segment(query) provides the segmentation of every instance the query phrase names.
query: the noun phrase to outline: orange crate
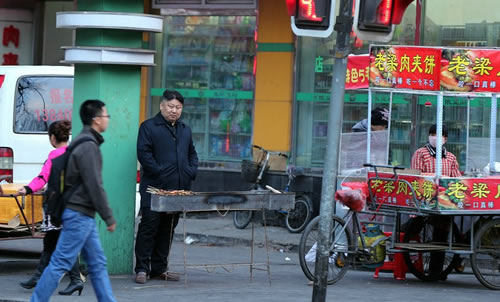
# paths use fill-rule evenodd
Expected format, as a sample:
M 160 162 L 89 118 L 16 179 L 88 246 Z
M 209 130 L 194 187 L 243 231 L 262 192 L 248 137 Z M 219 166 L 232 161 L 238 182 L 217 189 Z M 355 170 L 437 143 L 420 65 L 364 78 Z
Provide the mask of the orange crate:
M 33 215 L 35 223 L 41 222 L 43 218 L 42 209 L 42 203 L 43 195 L 25 195 L 24 209 L 24 213 L 27 219 L 29 224 L 33 222 Z M 0 223 L 6 224 L 17 215 L 19 215 L 20 224 L 24 225 L 26 224 L 17 204 L 14 197 L 0 197 Z M 16 194 L 19 188 L 23 186 L 23 184 L 6 184 L 1 186 L 4 195 L 12 194 Z M 18 196 L 18 200 L 22 207 L 22 196 Z

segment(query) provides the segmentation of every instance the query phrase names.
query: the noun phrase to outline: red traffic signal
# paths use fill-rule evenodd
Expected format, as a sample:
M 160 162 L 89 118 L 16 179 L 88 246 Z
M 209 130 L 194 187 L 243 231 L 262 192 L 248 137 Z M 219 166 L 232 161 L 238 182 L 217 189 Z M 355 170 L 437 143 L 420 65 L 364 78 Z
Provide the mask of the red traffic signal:
M 405 11 L 409 4 L 415 0 L 356 0 L 355 6 L 354 29 L 357 35 L 364 40 L 387 42 L 391 40 L 394 29 L 394 25 L 399 24 L 401 21 Z
M 298 35 L 324 37 L 329 36 L 333 30 L 333 10 L 335 7 L 335 0 L 287 0 L 287 6 L 289 14 L 292 18 L 292 30 Z
M 413 0 L 360 0 L 360 6 L 358 24 L 358 28 L 364 30 L 368 30 L 388 32 L 390 31 L 393 24 L 399 24 L 407 7 Z
M 314 22 L 320 24 L 323 20 L 326 14 L 324 7 L 317 7 L 316 2 L 317 1 L 320 6 L 326 6 L 325 1 L 321 1 L 316 0 L 298 0 L 298 9 L 296 19 L 302 21 Z

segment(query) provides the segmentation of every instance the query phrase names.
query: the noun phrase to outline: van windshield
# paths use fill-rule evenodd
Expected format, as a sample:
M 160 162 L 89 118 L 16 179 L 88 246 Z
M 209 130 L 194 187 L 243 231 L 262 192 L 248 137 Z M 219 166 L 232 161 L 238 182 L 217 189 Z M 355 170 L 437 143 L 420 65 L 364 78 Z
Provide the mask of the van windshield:
M 73 77 L 43 76 L 30 76 L 21 78 L 18 82 L 15 98 L 14 132 L 19 133 L 46 133 L 50 124 L 53 122 L 66 119 L 70 121 L 72 117 L 73 97 Z

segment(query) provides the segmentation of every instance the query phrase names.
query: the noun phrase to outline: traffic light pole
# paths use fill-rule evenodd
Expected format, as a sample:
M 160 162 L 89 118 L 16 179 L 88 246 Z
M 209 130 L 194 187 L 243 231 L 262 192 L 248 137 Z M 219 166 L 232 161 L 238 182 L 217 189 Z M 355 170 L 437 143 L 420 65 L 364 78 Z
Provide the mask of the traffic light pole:
M 329 253 L 329 247 L 331 243 L 331 239 L 329 235 L 332 228 L 332 220 L 334 205 L 334 196 L 337 180 L 340 139 L 342 120 L 345 84 L 347 64 L 347 57 L 349 53 L 349 40 L 352 29 L 352 0 L 341 0 L 340 4 L 339 15 L 336 20 L 335 28 L 337 35 L 335 50 L 335 59 L 333 70 L 328 122 L 327 145 L 323 174 L 320 210 L 319 231 L 319 239 L 317 244 L 315 268 L 315 278 L 313 289 L 312 302 L 323 302 L 326 298 L 328 269 Z

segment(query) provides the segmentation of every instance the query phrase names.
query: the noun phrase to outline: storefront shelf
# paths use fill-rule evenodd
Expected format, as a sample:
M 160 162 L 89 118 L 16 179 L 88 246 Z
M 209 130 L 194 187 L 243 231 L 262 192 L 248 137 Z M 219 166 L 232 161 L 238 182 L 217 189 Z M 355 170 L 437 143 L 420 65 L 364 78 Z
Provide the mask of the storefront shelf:
M 231 136 L 251 136 L 251 133 L 232 133 L 220 132 L 210 131 L 209 134 L 212 135 L 217 135 L 217 136 L 221 135 L 225 136 L 229 134 Z
M 169 61 L 168 65 L 171 66 L 183 66 L 200 67 L 204 67 L 209 66 L 209 64 L 208 62 L 204 63 L 170 63 Z
M 168 47 L 168 50 L 179 51 L 187 51 L 202 52 L 206 52 L 209 50 L 206 48 L 180 48 Z
M 235 55 L 233 56 L 242 55 L 251 56 L 255 56 L 255 53 L 253 52 L 241 52 L 237 50 L 233 51 L 214 51 L 214 55 Z
M 175 78 L 167 78 L 166 81 L 168 82 L 175 81 L 179 81 L 188 82 L 204 84 L 208 85 L 209 82 L 208 79 L 201 80 L 195 79 L 189 79 L 183 78 L 185 79 Z

